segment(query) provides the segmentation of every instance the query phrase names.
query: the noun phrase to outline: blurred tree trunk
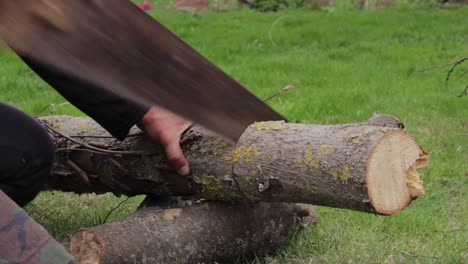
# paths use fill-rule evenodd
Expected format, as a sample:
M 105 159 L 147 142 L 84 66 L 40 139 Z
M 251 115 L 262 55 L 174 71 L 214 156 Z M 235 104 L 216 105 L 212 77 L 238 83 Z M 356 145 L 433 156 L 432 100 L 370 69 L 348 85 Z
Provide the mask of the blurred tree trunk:
M 197 11 L 204 11 L 209 9 L 209 0 L 175 0 L 175 5 L 176 9 L 187 11 L 192 11 L 190 12 Z

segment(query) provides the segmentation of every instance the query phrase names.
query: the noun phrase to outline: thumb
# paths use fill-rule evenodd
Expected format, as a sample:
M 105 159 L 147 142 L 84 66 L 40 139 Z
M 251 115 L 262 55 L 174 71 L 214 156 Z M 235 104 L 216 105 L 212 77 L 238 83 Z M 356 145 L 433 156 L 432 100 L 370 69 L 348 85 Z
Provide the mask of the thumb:
M 179 140 L 172 140 L 169 142 L 164 146 L 165 148 L 166 155 L 170 164 L 175 168 L 180 175 L 184 175 L 184 176 L 188 175 L 190 171 L 188 162 L 184 155 L 180 146 Z

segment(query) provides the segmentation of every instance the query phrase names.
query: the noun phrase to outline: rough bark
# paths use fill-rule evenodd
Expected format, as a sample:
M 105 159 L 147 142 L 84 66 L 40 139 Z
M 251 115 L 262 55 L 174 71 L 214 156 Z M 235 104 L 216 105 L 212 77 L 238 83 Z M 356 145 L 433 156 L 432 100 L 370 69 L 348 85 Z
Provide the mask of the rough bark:
M 242 256 L 270 254 L 290 238 L 290 235 L 306 226 L 315 222 L 315 212 L 312 206 L 300 204 L 272 203 L 239 204 L 235 205 L 219 202 L 208 202 L 185 207 L 172 206 L 168 208 L 154 207 L 145 208 L 117 221 L 76 232 L 69 236 L 64 243 L 78 263 L 213 263 L 225 263 L 232 262 Z
M 141 136 L 130 137 L 121 143 L 111 138 L 90 138 L 83 135 L 103 136 L 108 134 L 88 117 L 51 116 L 42 118 L 42 122 L 48 127 L 93 146 L 115 151 L 108 153 L 71 142 L 51 130 L 58 148 L 56 166 L 49 182 L 49 188 L 78 192 L 109 192 L 129 194 L 153 194 L 161 196 L 188 195 L 209 200 L 256 202 L 260 201 L 308 203 L 390 215 L 401 211 L 415 198 L 423 194 L 424 190 L 416 169 L 426 166 L 427 154 L 404 129 L 399 119 L 386 115 L 376 114 L 366 122 L 354 124 L 329 125 L 298 124 L 278 122 L 261 122 L 252 124 L 243 134 L 236 146 L 232 146 L 220 138 L 201 128 L 195 127 L 183 134 L 182 146 L 191 166 L 191 175 L 187 177 L 179 176 L 168 166 L 161 147 L 156 146 Z

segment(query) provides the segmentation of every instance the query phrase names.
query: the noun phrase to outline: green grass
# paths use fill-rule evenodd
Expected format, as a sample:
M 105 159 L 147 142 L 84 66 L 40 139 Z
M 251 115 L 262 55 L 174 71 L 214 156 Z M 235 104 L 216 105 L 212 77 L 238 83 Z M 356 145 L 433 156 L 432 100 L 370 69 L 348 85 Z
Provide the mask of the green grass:
M 268 103 L 292 121 L 327 124 L 364 121 L 376 110 L 397 116 L 405 122 L 408 130 L 431 154 L 429 168 L 420 171 L 428 193 L 398 215 L 384 217 L 338 209 L 319 207 L 319 225 L 298 235 L 274 256 L 256 259 L 255 262 L 288 263 L 468 263 L 468 218 L 467 175 L 468 97 L 456 97 L 468 82 L 468 75 L 458 80 L 452 79 L 447 86 L 443 85 L 447 68 L 417 74 L 414 69 L 449 62 L 468 55 L 468 9 L 439 10 L 394 9 L 371 11 L 312 12 L 305 10 L 290 10 L 277 13 L 260 13 L 244 10 L 191 14 L 164 8 L 154 12 L 155 17 L 262 99 L 288 84 L 295 85 L 295 89 Z M 80 227 L 100 223 L 109 210 L 125 198 L 115 198 L 111 195 L 100 196 L 90 195 L 80 196 L 54 192 L 42 194 L 26 209 L 57 238 Z M 0 100 L 12 104 L 29 113 L 35 113 L 50 102 L 58 104 L 65 101 L 40 80 L 11 53 L 4 50 L 0 55 Z M 137 196 L 126 203 L 113 214 L 114 219 L 132 211 L 142 198 Z M 56 113 L 82 114 L 70 105 L 58 107 Z M 455 70 L 454 77 L 468 69 L 467 61 Z

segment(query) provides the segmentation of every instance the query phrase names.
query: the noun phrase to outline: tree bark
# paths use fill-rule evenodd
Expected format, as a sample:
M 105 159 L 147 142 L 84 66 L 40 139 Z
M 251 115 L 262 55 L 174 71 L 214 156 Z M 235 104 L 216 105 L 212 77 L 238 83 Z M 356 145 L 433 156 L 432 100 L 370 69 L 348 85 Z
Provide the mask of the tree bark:
M 273 253 L 276 249 L 290 238 L 291 234 L 315 222 L 315 212 L 311 205 L 278 203 L 231 204 L 220 202 L 207 202 L 184 207 L 172 206 L 165 208 L 152 206 L 139 210 L 132 214 L 117 221 L 76 232 L 69 236 L 64 243 L 66 247 L 78 263 L 216 263 L 224 263 L 233 262 L 241 256 L 263 255 Z
M 160 196 L 186 195 L 211 200 L 254 202 L 264 201 L 273 202 L 295 202 L 329 206 L 388 215 L 396 213 L 408 206 L 412 200 L 425 193 L 416 169 L 427 166 L 427 153 L 420 147 L 409 133 L 402 129 L 403 125 L 398 119 L 387 115 L 374 114 L 368 121 L 355 124 L 329 125 L 298 124 L 279 122 L 258 122 L 248 127 L 239 140 L 236 146 L 232 146 L 219 137 L 199 127 L 194 127 L 184 133 L 181 144 L 191 166 L 191 175 L 187 177 L 179 176 L 170 168 L 160 146 L 155 146 L 143 136 L 131 136 L 121 143 L 109 137 L 99 138 L 95 136 L 110 136 L 91 119 L 83 117 L 53 116 L 41 118 L 41 122 L 48 128 L 57 146 L 57 161 L 49 182 L 49 188 L 81 193 L 90 192 L 110 192 L 130 195 L 143 194 L 154 194 Z M 72 136 L 75 142 L 71 142 L 64 135 Z M 131 133 L 139 133 L 136 129 Z

